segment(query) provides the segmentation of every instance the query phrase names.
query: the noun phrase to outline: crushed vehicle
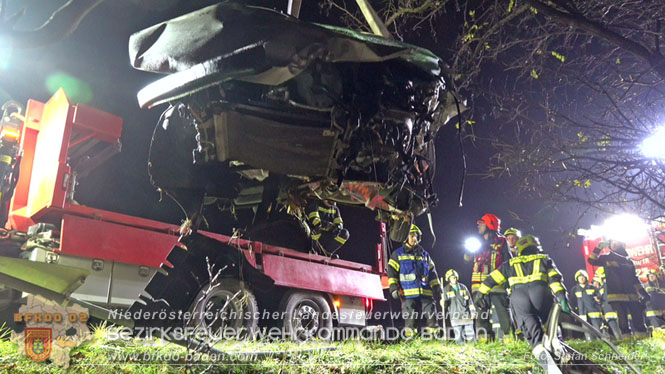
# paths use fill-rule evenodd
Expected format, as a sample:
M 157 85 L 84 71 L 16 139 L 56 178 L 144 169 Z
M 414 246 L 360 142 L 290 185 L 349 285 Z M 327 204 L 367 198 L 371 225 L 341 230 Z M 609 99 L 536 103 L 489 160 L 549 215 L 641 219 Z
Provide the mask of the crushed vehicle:
M 441 126 L 456 114 L 453 94 L 445 74 L 445 63 L 429 51 L 412 45 L 337 27 L 311 23 L 269 9 L 226 2 L 211 6 L 153 26 L 130 36 L 130 63 L 138 69 L 167 75 L 139 91 L 138 98 L 141 107 L 149 108 L 162 103 L 171 103 L 162 116 L 151 145 L 150 170 L 153 183 L 163 190 L 178 195 L 198 196 L 186 210 L 196 212 L 202 202 L 227 211 L 252 207 L 263 217 L 275 206 L 288 207 L 288 213 L 303 220 L 304 201 L 309 198 L 332 200 L 343 204 L 364 206 L 378 212 L 378 220 L 388 223 L 391 239 L 402 242 L 413 218 L 426 212 L 438 202 L 433 183 L 435 168 L 435 137 Z

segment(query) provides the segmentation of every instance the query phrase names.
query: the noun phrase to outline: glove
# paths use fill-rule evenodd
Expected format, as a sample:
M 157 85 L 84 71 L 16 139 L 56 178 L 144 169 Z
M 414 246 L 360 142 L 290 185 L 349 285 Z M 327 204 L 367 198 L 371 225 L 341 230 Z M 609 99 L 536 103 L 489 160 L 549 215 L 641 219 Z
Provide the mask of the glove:
M 486 299 L 486 295 L 483 294 L 479 292 L 477 292 L 474 297 L 474 303 L 477 307 L 478 309 L 483 310 L 487 310 L 489 306 Z
M 336 224 L 334 224 L 331 222 L 322 222 L 321 225 L 321 229 L 326 232 L 331 231 L 335 228 Z
M 400 297 L 399 290 L 393 290 L 391 293 L 392 298 L 396 300 L 400 299 Z
M 639 300 L 638 300 L 641 304 L 645 304 L 649 302 L 651 300 L 651 296 L 645 291 L 641 292 L 638 292 Z
M 572 312 L 571 311 L 570 307 L 566 298 L 564 298 L 560 300 L 561 309 L 563 312 L 568 314 Z

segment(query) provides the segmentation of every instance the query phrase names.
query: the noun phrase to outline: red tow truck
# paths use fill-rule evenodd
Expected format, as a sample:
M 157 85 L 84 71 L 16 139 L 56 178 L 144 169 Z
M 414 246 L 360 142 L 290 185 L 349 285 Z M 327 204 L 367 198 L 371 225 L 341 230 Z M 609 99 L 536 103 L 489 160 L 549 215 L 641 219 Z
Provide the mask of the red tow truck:
M 13 172 L 5 176 L 4 182 L 12 184 L 13 195 L 10 202 L 2 243 L 21 245 L 19 257 L 0 256 L 0 283 L 17 290 L 41 295 L 61 303 L 75 302 L 88 307 L 92 316 L 111 320 L 118 310 L 131 313 L 149 310 L 217 310 L 230 307 L 242 313 L 231 325 L 255 328 L 262 316 L 277 312 L 281 317 L 279 323 L 302 339 L 317 335 L 323 327 L 342 326 L 365 326 L 366 312 L 372 309 L 374 300 L 384 300 L 386 252 L 385 226 L 381 226 L 381 242 L 359 250 L 374 250 L 376 261 L 374 266 L 302 252 L 218 233 L 201 231 L 181 236 L 179 226 L 81 205 L 73 199 L 77 180 L 119 151 L 123 122 L 121 118 L 82 104 L 72 105 L 61 89 L 45 103 L 30 100 L 23 115 L 12 115 L 15 122 L 20 118 L 16 142 L 17 152 L 12 161 Z M 128 325 L 166 325 L 183 322 L 177 318 L 173 320 L 145 321 L 131 320 Z M 243 296 L 241 303 L 232 300 L 240 291 Z

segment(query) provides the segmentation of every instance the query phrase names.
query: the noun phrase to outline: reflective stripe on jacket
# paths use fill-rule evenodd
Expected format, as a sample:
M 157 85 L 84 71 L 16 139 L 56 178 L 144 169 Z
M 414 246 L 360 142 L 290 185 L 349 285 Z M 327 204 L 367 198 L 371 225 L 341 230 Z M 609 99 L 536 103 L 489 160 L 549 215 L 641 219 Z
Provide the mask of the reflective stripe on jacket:
M 599 290 L 592 285 L 588 284 L 583 285 L 577 284 L 571 289 L 576 298 L 578 310 L 578 314 L 581 316 L 585 315 L 590 318 L 602 318 L 602 311 L 600 305 L 596 300 L 596 298 L 600 299 Z
M 343 221 L 339 209 L 335 203 L 333 203 L 327 208 L 322 202 L 314 201 L 307 205 L 306 211 L 307 215 L 307 219 L 311 229 L 310 235 L 312 239 L 319 240 L 321 236 L 321 231 L 331 231 L 336 226 L 343 226 Z
M 476 312 L 470 293 L 466 286 L 458 282 L 457 285 L 457 290 L 455 290 L 453 286 L 449 284 L 444 287 L 443 295 L 448 311 L 448 316 L 451 321 L 466 321 L 472 323 L 472 314 Z
M 485 243 L 485 246 L 480 253 L 473 257 L 467 254 L 463 255 L 466 261 L 473 261 L 472 277 L 471 282 L 471 292 L 477 292 L 481 284 L 488 276 L 493 271 L 499 267 L 505 259 L 509 258 L 508 252 L 509 250 L 505 237 L 498 234 Z M 504 293 L 505 289 L 501 286 L 497 286 L 492 289 L 492 293 Z
M 422 296 L 433 296 L 433 292 L 440 293 L 440 285 L 434 263 L 427 252 L 419 245 L 412 249 L 403 246 L 393 252 L 389 261 L 387 270 L 389 279 L 389 284 L 391 292 L 401 287 L 404 298 L 414 298 Z
M 538 282 L 548 284 L 553 293 L 560 297 L 565 296 L 566 289 L 561 282 L 562 276 L 551 258 L 545 254 L 530 254 L 513 258 L 509 261 L 504 262 L 500 267 L 491 273 L 483 282 L 477 290 L 484 294 L 488 294 L 495 287 L 508 283 L 510 288 L 518 287 Z
M 623 301 L 638 301 L 638 292 L 644 292 L 642 285 L 636 275 L 635 266 L 631 260 L 612 251 L 606 254 L 599 255 L 601 248 L 595 248 L 586 261 L 593 266 L 604 266 L 606 276 L 604 284 L 606 292 L 605 296 L 608 302 Z

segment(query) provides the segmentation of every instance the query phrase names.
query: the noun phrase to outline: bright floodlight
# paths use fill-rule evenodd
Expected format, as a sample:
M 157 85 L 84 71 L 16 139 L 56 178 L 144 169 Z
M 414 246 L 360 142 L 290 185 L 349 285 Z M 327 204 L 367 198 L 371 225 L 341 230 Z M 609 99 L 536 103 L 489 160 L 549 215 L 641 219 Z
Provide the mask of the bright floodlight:
M 465 240 L 465 248 L 468 252 L 473 253 L 477 252 L 481 247 L 482 245 L 481 241 L 477 238 L 475 237 L 471 237 Z
M 643 220 L 636 216 L 628 214 L 621 214 L 609 218 L 603 223 L 602 230 L 605 237 L 625 242 L 629 242 L 645 235 L 645 231 L 647 230 L 648 226 Z
M 640 146 L 640 149 L 644 156 L 648 158 L 659 159 L 665 159 L 665 127 L 661 127 L 652 135 L 643 141 Z

